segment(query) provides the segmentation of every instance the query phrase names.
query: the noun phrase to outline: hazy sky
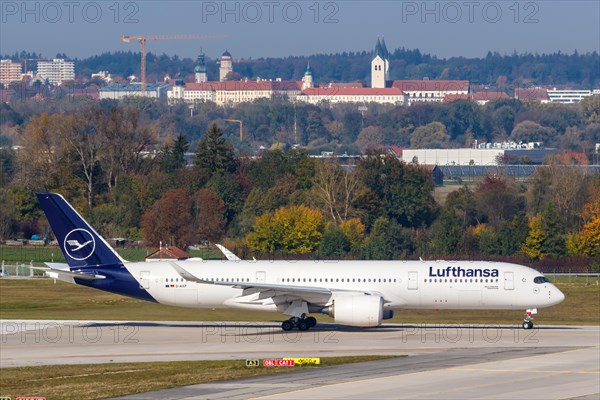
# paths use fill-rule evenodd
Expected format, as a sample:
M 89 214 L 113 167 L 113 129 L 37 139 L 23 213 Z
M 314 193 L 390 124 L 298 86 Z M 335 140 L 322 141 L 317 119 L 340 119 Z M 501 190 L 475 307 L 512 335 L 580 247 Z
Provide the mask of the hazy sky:
M 400 47 L 413 48 L 442 57 L 459 56 L 485 56 L 488 50 L 510 54 L 514 51 L 541 53 L 547 52 L 600 51 L 600 1 L 377 1 L 190 1 L 10 1 L 0 0 L 0 54 L 24 50 L 37 52 L 48 58 L 64 52 L 71 57 L 85 57 L 106 51 L 127 50 L 139 51 L 139 45 L 120 41 L 119 35 L 213 34 L 227 35 L 227 38 L 206 40 L 152 41 L 148 46 L 149 52 L 176 54 L 182 57 L 194 57 L 201 46 L 209 57 L 217 57 L 227 48 L 235 58 L 299 55 L 348 51 L 372 50 L 378 35 L 383 35 L 390 50 Z

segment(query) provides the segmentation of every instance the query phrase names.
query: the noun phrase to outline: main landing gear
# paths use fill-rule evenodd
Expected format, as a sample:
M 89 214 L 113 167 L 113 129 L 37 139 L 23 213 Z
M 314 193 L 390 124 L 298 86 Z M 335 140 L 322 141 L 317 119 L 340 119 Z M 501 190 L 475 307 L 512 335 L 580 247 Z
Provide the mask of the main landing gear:
M 296 328 L 301 331 L 305 331 L 315 326 L 317 322 L 316 318 L 312 317 L 305 317 L 301 318 L 297 317 L 293 317 L 283 322 L 281 326 L 284 331 L 289 331 Z
M 527 309 L 526 311 L 524 320 L 522 324 L 523 329 L 524 329 L 528 330 L 533 328 L 534 327 L 532 314 L 537 314 L 537 309 Z

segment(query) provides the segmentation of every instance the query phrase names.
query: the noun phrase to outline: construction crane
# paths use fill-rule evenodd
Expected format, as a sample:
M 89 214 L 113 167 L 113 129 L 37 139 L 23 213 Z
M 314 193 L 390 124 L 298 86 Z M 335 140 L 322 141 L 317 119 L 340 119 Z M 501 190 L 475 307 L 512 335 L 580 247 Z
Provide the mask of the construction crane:
M 223 35 L 206 35 L 185 34 L 181 35 L 120 35 L 120 39 L 128 43 L 132 41 L 136 41 L 140 43 L 141 47 L 141 73 L 142 95 L 145 96 L 146 92 L 146 42 L 149 40 L 159 41 L 157 40 L 191 40 L 212 39 L 223 38 L 227 36 Z
M 226 119 L 223 121 L 239 123 L 239 132 L 240 142 L 242 142 L 243 138 L 243 122 L 242 120 Z

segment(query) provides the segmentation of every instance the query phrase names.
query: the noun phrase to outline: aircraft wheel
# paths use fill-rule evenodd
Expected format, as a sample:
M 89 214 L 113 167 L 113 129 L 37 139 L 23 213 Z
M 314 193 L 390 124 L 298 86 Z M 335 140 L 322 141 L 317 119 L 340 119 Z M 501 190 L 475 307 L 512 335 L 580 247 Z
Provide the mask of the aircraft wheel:
M 297 326 L 300 331 L 304 331 L 308 330 L 310 326 L 309 325 L 308 321 L 305 319 L 300 319 L 302 320 L 298 321 Z
M 528 330 L 533 328 L 533 322 L 529 321 L 524 321 L 522 325 L 523 329 L 524 329 Z
M 287 320 L 283 322 L 281 326 L 284 331 L 289 331 L 293 329 L 294 328 L 294 324 L 289 320 Z
M 312 317 L 307 317 L 306 320 L 309 326 L 309 328 L 316 326 L 317 322 L 316 318 Z

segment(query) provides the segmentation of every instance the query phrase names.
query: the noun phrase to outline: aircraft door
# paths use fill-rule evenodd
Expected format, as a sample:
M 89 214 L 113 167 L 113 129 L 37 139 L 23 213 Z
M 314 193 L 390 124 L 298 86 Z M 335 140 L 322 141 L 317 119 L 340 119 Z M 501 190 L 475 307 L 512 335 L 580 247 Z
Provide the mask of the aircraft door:
M 256 283 L 265 283 L 266 277 L 266 272 L 264 271 L 256 271 Z
M 408 289 L 411 290 L 417 290 L 418 288 L 418 272 L 416 271 L 409 271 L 408 274 Z
M 514 290 L 514 273 L 512 272 L 505 272 L 504 275 L 504 289 L 507 290 Z
M 149 289 L 150 287 L 150 271 L 141 271 L 140 274 L 140 284 L 141 288 L 145 289 Z

